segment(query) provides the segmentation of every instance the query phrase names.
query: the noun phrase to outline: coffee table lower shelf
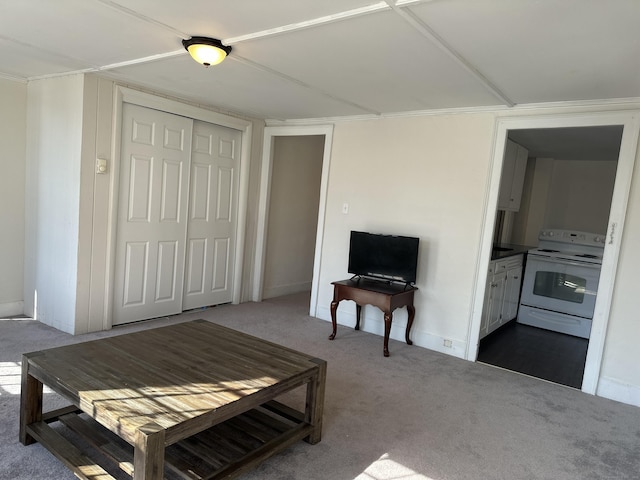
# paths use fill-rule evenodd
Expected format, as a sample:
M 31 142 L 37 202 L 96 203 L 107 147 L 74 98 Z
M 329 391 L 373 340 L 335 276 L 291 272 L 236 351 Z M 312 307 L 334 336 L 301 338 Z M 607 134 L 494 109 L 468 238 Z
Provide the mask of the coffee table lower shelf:
M 304 414 L 277 401 L 270 401 L 252 410 L 248 411 L 186 439 L 165 448 L 165 479 L 233 479 L 253 468 L 264 460 L 313 433 L 313 427 L 304 421 Z M 72 406 L 43 414 L 43 420 L 26 426 L 27 432 L 65 464 L 78 478 L 90 480 L 108 480 L 117 478 L 108 472 L 95 460 L 90 458 L 91 452 L 82 451 L 77 439 L 82 439 L 114 462 L 129 476 L 133 476 L 133 447 L 77 409 Z M 64 436 L 48 424 L 58 422 L 74 434 Z

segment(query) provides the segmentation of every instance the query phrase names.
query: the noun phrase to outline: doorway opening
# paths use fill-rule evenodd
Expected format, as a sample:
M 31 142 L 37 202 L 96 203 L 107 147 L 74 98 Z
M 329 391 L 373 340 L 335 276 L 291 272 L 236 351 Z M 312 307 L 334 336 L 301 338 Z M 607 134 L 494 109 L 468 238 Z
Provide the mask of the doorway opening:
M 306 127 L 265 127 L 259 205 L 253 292 L 253 301 L 310 290 L 309 315 L 316 316 L 318 282 L 322 245 L 332 132 L 332 126 L 310 126 Z
M 307 136 L 279 136 L 274 138 L 270 190 L 267 221 L 263 287 L 263 298 L 266 299 L 311 291 L 316 232 L 317 228 L 324 142 L 324 136 L 317 135 Z
M 508 133 L 508 139 L 527 150 L 527 160 L 518 209 L 502 209 L 499 201 L 494 230 L 494 244 L 522 245 L 528 248 L 539 247 L 539 233 L 547 229 L 589 232 L 591 237 L 605 238 L 608 223 L 622 137 L 622 125 L 609 125 L 593 127 L 515 130 Z M 504 324 L 479 342 L 478 361 L 497 366 L 575 388 L 581 388 L 589 341 L 589 332 L 574 336 L 563 330 L 565 325 L 546 322 L 543 327 L 537 322 L 525 321 L 523 308 L 510 311 L 513 318 L 503 318 Z M 523 253 L 524 269 L 519 270 L 519 280 L 524 279 L 525 271 L 531 277 L 534 265 L 530 262 L 527 270 L 526 257 Z M 570 322 L 583 318 L 571 316 L 565 321 Z M 499 198 L 504 197 L 503 187 L 506 183 L 502 182 Z
M 514 246 L 513 252 L 522 252 L 522 267 L 514 270 L 515 289 L 512 308 L 502 307 L 500 326 L 479 341 L 478 361 L 490 364 L 575 388 L 581 388 L 589 341 L 589 333 L 593 312 L 593 298 L 590 307 L 581 309 L 579 316 L 563 314 L 573 304 L 584 305 L 590 300 L 582 296 L 563 303 L 549 299 L 555 294 L 540 291 L 535 296 L 523 278 L 550 277 L 549 269 L 583 272 L 595 277 L 595 291 L 587 294 L 596 296 L 599 265 L 590 262 L 587 269 L 577 265 L 578 259 L 558 259 L 551 254 L 536 262 L 526 260 L 540 257 L 527 255 L 526 251 L 545 244 L 547 234 L 566 231 L 587 233 L 585 242 L 598 238 L 603 241 L 592 248 L 596 252 L 603 250 L 615 180 L 623 128 L 618 126 L 573 127 L 548 129 L 528 129 L 508 131 L 508 145 L 514 143 L 527 151 L 521 183 L 501 181 L 499 199 L 509 197 L 507 190 L 516 191 L 520 198 L 510 199 L 518 208 L 510 208 L 508 203 L 498 201 L 493 239 L 495 247 L 505 249 L 504 245 Z M 566 250 L 576 250 L 575 244 L 552 243 Z M 545 310 L 530 307 L 527 298 L 537 301 Z M 555 274 L 553 278 L 570 278 L 564 274 Z M 509 171 L 505 166 L 502 179 Z M 585 323 L 579 332 L 577 326 Z M 511 294 L 505 289 L 503 296 Z

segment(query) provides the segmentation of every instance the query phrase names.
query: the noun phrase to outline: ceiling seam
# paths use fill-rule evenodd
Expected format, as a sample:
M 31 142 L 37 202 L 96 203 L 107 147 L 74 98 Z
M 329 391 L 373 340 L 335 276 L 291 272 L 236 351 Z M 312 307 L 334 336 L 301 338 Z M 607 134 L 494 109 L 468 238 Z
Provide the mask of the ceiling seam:
M 174 28 L 171 26 L 147 16 L 111 0 L 94 0 L 112 9 L 125 14 L 142 21 L 162 28 L 170 31 L 180 37 L 186 39 L 190 37 L 190 36 L 179 30 Z
M 78 64 L 82 64 L 86 65 L 88 62 L 66 55 L 59 54 L 48 50 L 45 48 L 34 45 L 14 38 L 7 37 L 3 35 L 0 35 L 0 39 L 33 50 L 50 57 L 55 57 L 62 60 L 72 62 Z M 87 67 L 86 69 L 82 69 L 70 72 L 66 72 L 58 74 L 52 74 L 55 76 L 69 75 L 70 74 L 86 71 L 97 67 Z M 28 77 L 26 81 L 34 79 L 32 77 Z
M 4 79 L 4 80 L 22 83 L 27 83 L 28 81 L 29 80 L 23 77 L 20 77 L 5 73 L 0 72 L 0 79 Z
M 384 0 L 370 5 L 325 16 L 306 21 L 286 25 L 245 35 L 233 37 L 222 40 L 225 45 L 233 45 L 246 41 L 302 30 L 378 12 L 384 10 L 389 10 L 389 6 Z M 318 93 L 325 97 L 374 115 L 380 115 L 380 112 L 333 95 L 295 78 L 235 54 L 229 58 L 264 72 Z M 29 80 L 37 80 L 77 74 L 96 73 L 128 66 L 147 63 L 173 57 L 186 53 L 185 49 L 169 52 L 107 65 L 93 67 L 72 71 L 29 78 Z M 94 0 L 119 12 L 126 14 L 140 20 L 169 30 L 184 38 L 189 36 L 169 26 L 121 5 L 111 0 Z
M 234 60 L 251 67 L 270 74 L 289 82 L 303 87 L 339 102 L 356 108 L 374 115 L 379 115 L 382 113 L 375 110 L 341 98 L 324 91 L 295 78 L 287 75 L 283 73 L 247 59 L 238 55 L 229 56 L 229 60 L 233 59 Z
M 512 107 L 517 104 L 508 97 L 496 86 L 475 67 L 451 46 L 431 28 L 413 12 L 408 8 L 402 8 L 396 5 L 394 0 L 385 0 L 391 9 L 418 32 L 468 72 L 490 92 L 497 98 L 507 106 Z
M 333 23 L 389 9 L 389 7 L 383 0 L 374 4 L 333 14 L 320 17 L 306 21 L 289 24 L 244 35 L 228 38 L 223 40 L 224 45 L 234 45 L 246 41 L 258 39 L 276 35 L 298 31 L 316 27 L 317 26 Z

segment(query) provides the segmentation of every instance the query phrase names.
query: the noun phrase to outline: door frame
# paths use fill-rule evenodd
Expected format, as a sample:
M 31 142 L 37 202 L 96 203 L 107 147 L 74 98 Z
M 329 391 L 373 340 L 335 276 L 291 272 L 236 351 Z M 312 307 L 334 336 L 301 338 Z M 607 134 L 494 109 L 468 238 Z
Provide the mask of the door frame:
M 253 301 L 260 302 L 263 298 L 264 269 L 266 258 L 266 242 L 273 158 L 274 137 L 285 136 L 301 136 L 324 135 L 324 144 L 316 238 L 311 296 L 309 311 L 310 316 L 316 316 L 324 226 L 329 175 L 333 129 L 333 125 L 318 125 L 316 126 L 271 126 L 265 127 L 263 144 L 259 202 L 258 207 L 258 223 L 256 235 L 256 251 L 254 267 Z
M 484 281 L 490 261 L 500 179 L 507 136 L 510 130 L 545 128 L 581 127 L 616 125 L 623 125 L 623 130 L 613 193 L 598 293 L 587 354 L 582 386 L 582 392 L 596 394 L 602 362 L 607 328 L 624 225 L 637 149 L 640 126 L 640 111 L 630 110 L 620 112 L 580 113 L 497 118 L 496 124 L 491 165 L 485 200 L 484 220 L 479 245 L 479 253 L 476 274 L 476 286 L 472 304 L 470 325 L 465 359 L 473 361 L 477 360 L 480 327 L 486 282 Z
M 236 257 L 234 263 L 233 304 L 240 303 L 248 198 L 249 172 L 253 126 L 252 122 L 184 103 L 115 84 L 114 90 L 112 143 L 113 161 L 112 165 L 108 219 L 107 262 L 105 285 L 105 329 L 112 328 L 113 294 L 113 286 L 115 271 L 115 258 L 120 169 L 122 114 L 123 104 L 128 103 L 238 130 L 242 133 L 240 160 L 236 244 Z

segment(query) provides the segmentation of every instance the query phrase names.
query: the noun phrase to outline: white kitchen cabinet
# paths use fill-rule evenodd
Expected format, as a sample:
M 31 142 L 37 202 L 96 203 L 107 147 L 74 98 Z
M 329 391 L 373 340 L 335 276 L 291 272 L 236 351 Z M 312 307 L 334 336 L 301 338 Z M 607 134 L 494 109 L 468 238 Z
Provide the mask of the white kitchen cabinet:
M 518 309 L 522 281 L 523 262 L 523 254 L 504 259 L 506 276 L 504 298 L 502 308 L 502 324 L 516 318 Z
M 484 337 L 517 316 L 520 290 L 522 279 L 523 253 L 498 260 L 491 260 L 488 271 L 479 339 Z
M 507 139 L 503 163 L 498 202 L 498 209 L 517 212 L 520 207 L 528 155 L 527 149 L 509 139 Z

